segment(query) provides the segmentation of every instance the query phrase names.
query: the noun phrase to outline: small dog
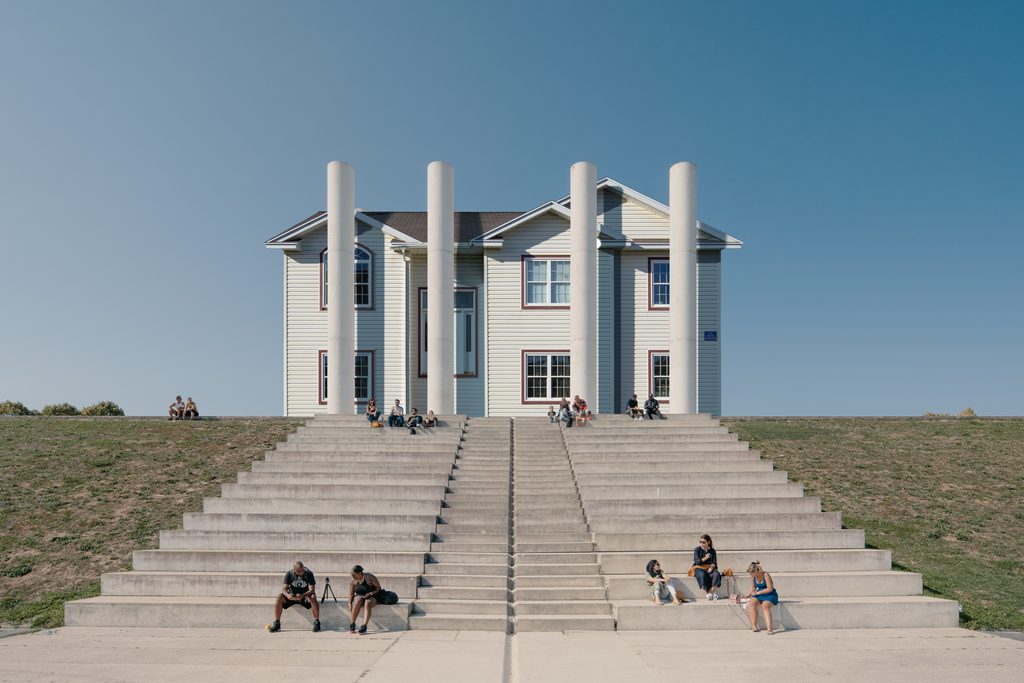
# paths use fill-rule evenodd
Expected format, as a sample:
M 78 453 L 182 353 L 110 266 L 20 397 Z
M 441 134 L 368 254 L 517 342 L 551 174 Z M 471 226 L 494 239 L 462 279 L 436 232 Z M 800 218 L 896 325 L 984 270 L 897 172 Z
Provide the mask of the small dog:
M 371 428 L 378 429 L 383 428 L 383 423 L 379 421 L 374 421 L 369 424 L 371 424 Z

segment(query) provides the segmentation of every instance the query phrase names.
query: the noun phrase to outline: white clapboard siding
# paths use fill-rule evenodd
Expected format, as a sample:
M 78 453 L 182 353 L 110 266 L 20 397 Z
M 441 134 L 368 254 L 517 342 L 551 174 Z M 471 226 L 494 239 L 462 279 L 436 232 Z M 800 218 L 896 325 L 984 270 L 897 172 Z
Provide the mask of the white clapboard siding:
M 637 240 L 668 239 L 668 217 L 647 207 L 613 190 L 604 189 L 598 192 L 598 221 L 605 226 L 623 233 L 627 238 Z
M 409 336 L 406 315 L 406 308 L 409 296 L 406 278 L 406 263 L 403 255 L 392 250 L 390 246 L 393 241 L 392 237 L 386 236 L 383 258 L 383 294 L 384 335 L 382 347 L 383 352 L 377 363 L 377 371 L 382 377 L 382 383 L 375 386 L 375 391 L 378 408 L 383 409 L 397 396 L 404 402 L 408 400 L 406 396 L 407 358 Z

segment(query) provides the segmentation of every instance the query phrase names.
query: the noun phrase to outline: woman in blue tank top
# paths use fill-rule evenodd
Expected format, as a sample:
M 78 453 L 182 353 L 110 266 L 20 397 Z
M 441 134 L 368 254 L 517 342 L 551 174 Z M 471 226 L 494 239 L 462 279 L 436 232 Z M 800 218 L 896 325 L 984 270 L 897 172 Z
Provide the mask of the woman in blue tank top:
M 747 571 L 752 580 L 751 592 L 745 597 L 749 598 L 748 611 L 752 632 L 759 632 L 757 610 L 760 605 L 766 624 L 766 631 L 768 635 L 773 635 L 773 625 L 771 608 L 778 604 L 778 594 L 774 586 L 771 575 L 762 569 L 759 562 L 755 561 L 748 566 Z

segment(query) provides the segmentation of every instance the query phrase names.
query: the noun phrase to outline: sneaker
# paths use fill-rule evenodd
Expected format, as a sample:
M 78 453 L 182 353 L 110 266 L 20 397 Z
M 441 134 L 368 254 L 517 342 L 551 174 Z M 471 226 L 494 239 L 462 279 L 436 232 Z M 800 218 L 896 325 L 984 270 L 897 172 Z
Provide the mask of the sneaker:
M 277 632 L 281 630 L 280 621 L 276 620 L 268 627 L 269 632 L 273 633 Z
M 717 592 L 712 594 L 712 600 L 715 601 L 719 600 L 720 598 L 719 594 Z
M 705 595 L 707 601 L 708 600 L 712 600 L 712 595 L 714 594 L 709 593 Z
M 368 625 L 364 624 L 359 627 L 358 632 L 361 635 L 366 633 L 367 629 L 367 626 Z
M 315 633 L 320 631 L 321 629 L 321 623 L 318 619 L 313 621 L 313 626 L 312 631 Z
M 350 633 L 355 633 L 356 631 L 356 626 L 354 623 L 350 623 L 349 628 Z

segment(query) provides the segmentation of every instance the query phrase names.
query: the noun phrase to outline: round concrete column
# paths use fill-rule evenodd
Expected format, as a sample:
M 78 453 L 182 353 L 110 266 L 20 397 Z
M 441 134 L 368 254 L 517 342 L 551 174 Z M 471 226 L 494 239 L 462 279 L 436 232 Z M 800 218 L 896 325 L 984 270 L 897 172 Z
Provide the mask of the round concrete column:
M 427 404 L 422 410 L 434 410 L 437 415 L 451 415 L 455 413 L 454 396 L 454 179 L 453 167 L 445 162 L 435 161 L 428 165 L 427 236 Z
M 696 341 L 697 329 L 696 243 L 697 221 L 697 175 L 696 166 L 689 162 L 679 162 L 671 167 L 669 185 L 670 223 L 669 229 L 670 273 L 669 349 L 670 353 L 670 399 L 665 412 L 682 414 L 696 413 L 697 377 L 696 369 L 697 351 Z
M 331 161 L 327 168 L 328 220 L 327 277 L 328 340 L 327 347 L 327 413 L 332 414 L 350 414 L 354 412 L 354 291 L 355 192 L 354 187 L 355 177 L 354 168 L 345 162 Z
M 589 162 L 578 162 L 571 167 L 570 180 L 570 226 L 571 248 L 570 281 L 570 316 L 571 392 L 587 401 L 589 407 L 595 411 L 598 404 L 597 389 L 597 255 L 596 166 Z

